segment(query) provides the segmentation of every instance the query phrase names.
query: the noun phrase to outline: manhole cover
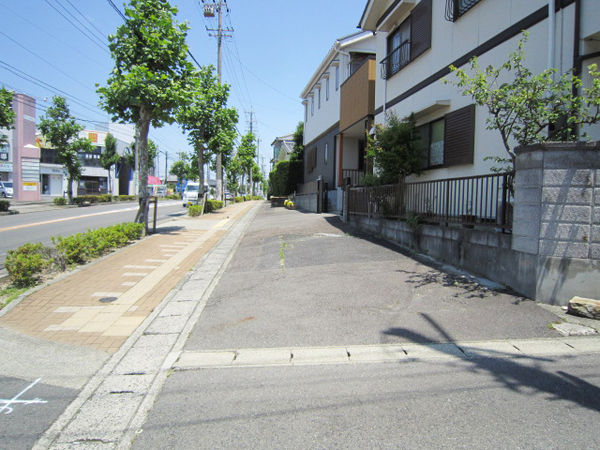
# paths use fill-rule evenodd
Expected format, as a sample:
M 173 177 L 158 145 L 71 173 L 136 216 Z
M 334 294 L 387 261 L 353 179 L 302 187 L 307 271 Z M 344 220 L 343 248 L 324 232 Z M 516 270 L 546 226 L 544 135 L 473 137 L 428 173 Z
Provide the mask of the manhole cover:
M 116 298 L 118 297 L 104 297 L 99 300 L 99 301 L 103 303 L 107 303 L 112 302 L 118 299 Z

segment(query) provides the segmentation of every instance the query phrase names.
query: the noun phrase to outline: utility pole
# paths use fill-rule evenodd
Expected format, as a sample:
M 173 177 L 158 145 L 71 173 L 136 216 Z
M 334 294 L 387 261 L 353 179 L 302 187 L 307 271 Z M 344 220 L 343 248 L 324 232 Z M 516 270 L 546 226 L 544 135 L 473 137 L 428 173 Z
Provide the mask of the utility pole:
M 227 12 L 229 12 L 226 0 L 215 0 L 211 2 L 203 0 L 204 8 L 204 17 L 215 17 L 215 11 L 218 17 L 218 25 L 217 29 L 207 29 L 209 36 L 217 38 L 217 72 L 218 84 L 222 83 L 221 69 L 222 63 L 222 41 L 224 37 L 232 37 L 230 33 L 234 32 L 233 28 L 223 28 L 222 23 L 223 7 L 225 7 Z M 223 201 L 223 180 L 222 157 L 221 153 L 218 153 L 216 159 L 216 180 L 217 184 L 216 189 L 216 195 L 219 200 Z
M 167 184 L 168 170 L 168 153 L 169 152 L 165 151 L 165 179 L 164 183 L 166 187 Z

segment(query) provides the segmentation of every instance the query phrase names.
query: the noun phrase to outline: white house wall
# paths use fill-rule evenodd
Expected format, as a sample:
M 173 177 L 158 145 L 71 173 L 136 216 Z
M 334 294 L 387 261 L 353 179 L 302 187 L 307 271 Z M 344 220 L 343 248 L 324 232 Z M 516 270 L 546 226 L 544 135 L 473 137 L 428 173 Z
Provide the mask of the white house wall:
M 387 83 L 378 76 L 376 83 L 376 123 L 384 123 L 383 107 L 385 91 L 387 104 L 398 96 L 465 55 L 547 4 L 547 0 L 483 0 L 454 22 L 447 21 L 444 16 L 446 0 L 432 0 L 432 33 L 431 48 L 388 79 Z M 506 156 L 498 131 L 486 129 L 487 111 L 482 107 L 477 107 L 475 122 L 475 159 L 473 164 L 430 170 L 421 176 L 420 180 L 465 176 L 489 173 L 492 163 L 484 161 L 485 156 Z M 421 111 L 441 100 L 450 100 L 450 106 L 440 107 L 433 112 L 418 118 L 418 124 L 425 123 L 442 117 L 448 113 L 473 103 L 470 97 L 465 97 L 453 86 L 438 80 L 387 109 L 402 117 Z M 556 12 L 554 64 L 561 71 L 569 70 L 573 65 L 574 4 Z M 548 18 L 528 29 L 529 37 L 525 47 L 526 65 L 535 74 L 547 68 L 548 36 Z M 506 61 L 510 52 L 514 51 L 521 36 L 517 35 L 480 56 L 479 63 L 483 68 L 490 64 L 497 67 Z M 600 2 L 596 0 L 583 0 L 582 9 L 585 20 L 582 24 L 582 36 L 591 35 L 600 28 Z M 387 54 L 387 32 L 378 31 L 377 36 L 377 61 L 383 60 Z M 399 19 L 390 30 L 394 30 L 409 14 Z M 600 137 L 597 126 L 593 131 Z M 583 66 L 595 61 L 590 59 Z M 455 75 L 448 75 L 449 80 Z

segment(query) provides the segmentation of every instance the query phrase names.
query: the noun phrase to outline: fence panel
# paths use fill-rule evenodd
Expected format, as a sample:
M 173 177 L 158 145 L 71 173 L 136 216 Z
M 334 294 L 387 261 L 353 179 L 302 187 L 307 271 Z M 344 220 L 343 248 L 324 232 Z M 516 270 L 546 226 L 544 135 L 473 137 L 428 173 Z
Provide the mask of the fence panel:
M 395 185 L 349 188 L 349 213 L 353 214 L 405 219 L 408 214 L 418 214 L 422 221 L 432 223 L 457 223 L 469 226 L 473 226 L 501 228 L 505 232 L 510 232 L 512 225 L 512 197 L 513 173 L 507 173 L 408 183 Z

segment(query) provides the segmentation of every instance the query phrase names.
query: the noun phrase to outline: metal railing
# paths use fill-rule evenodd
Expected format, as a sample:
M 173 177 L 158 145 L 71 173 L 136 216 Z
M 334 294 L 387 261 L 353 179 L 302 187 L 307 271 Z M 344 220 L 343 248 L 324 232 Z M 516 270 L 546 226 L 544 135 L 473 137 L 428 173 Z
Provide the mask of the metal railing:
M 394 50 L 380 62 L 381 66 L 381 78 L 385 80 L 389 78 L 399 71 L 409 63 L 410 63 L 410 50 L 411 48 L 409 39 Z
M 347 179 L 350 178 L 350 184 L 353 186 L 361 186 L 362 180 L 362 179 L 365 174 L 364 170 L 343 169 L 342 174 L 343 172 L 343 179 Z
M 488 227 L 500 229 L 504 232 L 510 232 L 512 228 L 513 173 L 506 173 L 419 182 L 382 186 L 349 188 L 349 213 L 357 215 L 379 216 L 389 218 L 405 219 L 410 215 L 417 215 L 420 221 L 435 224 L 442 223 L 446 225 L 453 223 L 461 224 L 470 227 Z
M 445 18 L 449 21 L 454 21 L 464 14 L 482 0 L 447 0 L 446 3 Z

